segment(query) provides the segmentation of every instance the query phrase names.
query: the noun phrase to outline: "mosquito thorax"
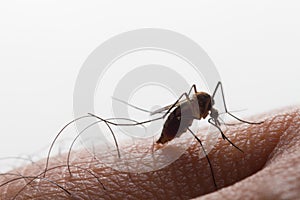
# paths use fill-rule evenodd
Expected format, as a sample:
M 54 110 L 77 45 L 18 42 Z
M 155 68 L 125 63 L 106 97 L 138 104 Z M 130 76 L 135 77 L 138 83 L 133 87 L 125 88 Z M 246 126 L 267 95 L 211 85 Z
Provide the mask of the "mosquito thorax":
M 203 118 L 204 119 L 208 115 L 210 110 L 211 110 L 212 105 L 211 104 L 211 97 L 208 93 L 204 92 L 197 92 L 196 95 L 197 105 L 200 112 L 198 118 L 199 119 Z

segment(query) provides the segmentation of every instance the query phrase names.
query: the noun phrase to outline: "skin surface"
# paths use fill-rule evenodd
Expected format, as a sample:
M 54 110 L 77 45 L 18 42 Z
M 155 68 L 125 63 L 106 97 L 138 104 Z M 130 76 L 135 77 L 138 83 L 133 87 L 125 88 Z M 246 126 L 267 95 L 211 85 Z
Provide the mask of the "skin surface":
M 189 199 L 193 198 L 200 199 L 299 199 L 300 193 L 300 107 L 291 107 L 254 117 L 251 121 L 259 121 L 264 120 L 263 124 L 258 125 L 240 124 L 231 127 L 223 133 L 235 144 L 245 152 L 243 154 L 221 138 L 219 138 L 217 143 L 208 155 L 212 164 L 219 190 L 215 190 L 209 166 L 206 158 L 199 158 L 200 147 L 197 142 L 193 143 L 186 153 L 173 163 L 161 170 L 145 173 L 127 173 L 114 170 L 106 166 L 86 152 L 73 152 L 73 156 L 77 158 L 72 160 L 71 177 L 67 169 L 65 156 L 51 158 L 50 166 L 45 178 L 30 182 L 31 178 L 23 178 L 0 187 L 0 199 L 12 199 L 17 193 L 16 199 L 125 199 Z M 11 172 L 29 176 L 35 176 L 43 172 L 45 160 L 29 165 Z M 13 175 L 1 175 L 0 184 L 19 176 Z M 55 185 L 54 182 L 65 188 L 70 194 Z M 94 177 L 99 176 L 99 181 Z M 25 187 L 23 185 L 30 183 Z M 17 194 L 22 188 L 21 192 Z

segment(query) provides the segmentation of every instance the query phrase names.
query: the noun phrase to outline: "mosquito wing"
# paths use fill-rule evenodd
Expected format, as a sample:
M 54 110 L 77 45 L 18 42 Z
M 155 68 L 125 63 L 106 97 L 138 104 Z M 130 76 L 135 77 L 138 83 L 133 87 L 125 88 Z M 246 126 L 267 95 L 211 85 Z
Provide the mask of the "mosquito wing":
M 180 101 L 175 104 L 176 105 L 173 104 L 163 107 L 154 111 L 150 112 L 150 115 L 153 115 L 164 112 L 164 111 L 168 110 L 172 107 L 174 107 L 174 108 L 187 101 L 188 100 L 184 99 Z
M 120 102 L 125 104 L 129 106 L 144 112 L 150 113 L 150 115 L 154 115 L 157 114 L 162 113 L 167 110 L 168 110 L 172 107 L 176 107 L 183 103 L 187 101 L 188 100 L 184 99 L 178 102 L 174 105 L 174 104 L 169 105 L 162 108 L 158 109 L 154 111 L 149 111 L 138 107 L 128 103 L 127 102 L 122 100 L 115 97 L 112 97 L 112 99 L 113 99 Z

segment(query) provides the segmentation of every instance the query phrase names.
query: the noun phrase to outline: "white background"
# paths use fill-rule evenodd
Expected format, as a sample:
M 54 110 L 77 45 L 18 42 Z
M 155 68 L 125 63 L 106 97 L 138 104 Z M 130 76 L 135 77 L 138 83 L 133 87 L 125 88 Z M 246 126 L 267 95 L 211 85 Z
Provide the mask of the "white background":
M 299 82 L 300 62 L 300 6 L 297 1 L 256 0 L 248 1 L 195 1 L 108 1 L 104 2 L 94 1 L 48 1 L 31 0 L 29 1 L 1 1 L 0 6 L 0 135 L 0 157 L 27 155 L 36 155 L 48 147 L 55 135 L 63 125 L 73 118 L 73 91 L 76 78 L 82 64 L 90 53 L 100 44 L 111 37 L 126 31 L 147 27 L 169 29 L 183 34 L 195 41 L 205 50 L 214 62 L 221 76 L 225 89 L 227 103 L 230 109 L 240 109 L 247 108 L 246 114 L 252 114 L 286 106 L 300 104 L 300 86 Z

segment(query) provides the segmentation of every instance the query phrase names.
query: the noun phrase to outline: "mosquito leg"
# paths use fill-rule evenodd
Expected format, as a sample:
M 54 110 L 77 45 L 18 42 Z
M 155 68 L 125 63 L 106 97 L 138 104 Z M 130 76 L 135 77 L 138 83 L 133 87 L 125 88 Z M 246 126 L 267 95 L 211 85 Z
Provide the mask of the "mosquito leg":
M 106 124 L 111 131 L 112 135 L 113 135 L 116 146 L 117 147 L 119 156 L 120 156 L 118 145 L 116 138 L 114 134 L 110 128 L 108 124 L 117 125 L 119 125 L 118 124 L 110 122 L 106 120 L 101 118 L 94 115 L 89 114 L 89 115 L 82 116 L 75 119 L 66 124 L 59 132 L 54 139 L 51 144 L 48 152 L 45 166 L 44 173 L 44 178 L 46 175 L 49 163 L 50 157 L 51 152 L 54 145 L 56 141 L 61 134 L 68 126 L 77 121 L 82 119 L 91 117 L 95 117 L 106 123 Z M 136 121 L 128 119 L 125 120 L 133 121 L 137 123 Z M 125 118 L 121 118 L 119 119 L 123 119 Z
M 188 128 L 189 132 L 193 135 L 198 142 L 199 142 L 202 149 L 209 164 L 211 173 L 212 175 L 215 188 L 217 189 L 217 186 L 214 173 L 213 170 L 212 165 L 209 158 L 203 145 L 202 144 L 201 140 L 194 134 L 192 130 L 189 129 L 191 128 Z
M 256 122 L 251 122 L 243 120 L 237 117 L 229 112 L 227 112 L 229 115 L 241 122 L 249 124 L 256 124 L 256 125 L 264 123 L 262 122 L 264 121 Z
M 251 122 L 243 120 L 237 117 L 228 111 L 226 106 L 225 97 L 222 84 L 220 81 L 217 83 L 217 85 L 213 93 L 212 98 L 213 100 L 214 98 L 214 97 L 219 87 L 220 87 L 223 101 L 225 112 L 228 114 L 232 117 L 236 119 L 241 122 L 249 124 L 260 124 L 264 122 Z
M 85 116 L 79 117 L 73 120 L 68 123 L 61 129 L 52 142 L 49 149 L 47 156 L 44 173 L 44 178 L 46 175 L 46 173 L 48 168 L 50 156 L 52 149 L 56 141 L 62 132 L 71 124 L 81 119 L 90 117 L 92 116 L 87 115 Z
M 187 102 L 190 102 L 190 99 L 187 93 L 183 93 L 177 100 L 168 110 L 163 116 L 164 118 L 168 113 L 169 115 L 169 113 L 176 105 L 183 97 L 187 97 L 185 98 L 189 101 Z
M 193 84 L 190 89 L 188 93 L 188 97 L 193 89 L 196 95 L 197 92 L 196 85 L 194 84 Z
M 184 96 L 189 103 L 189 106 L 192 111 L 192 106 L 190 102 L 191 102 L 191 101 L 187 93 L 183 93 L 176 101 L 173 105 L 172 103 L 172 105 L 168 110 L 162 117 L 163 118 L 165 118 L 171 111 L 176 105 L 177 107 L 178 102 L 180 102 L 180 101 Z
M 189 106 L 192 111 L 192 108 L 191 101 L 189 97 L 193 89 L 196 95 L 197 91 L 196 86 L 197 85 L 193 84 L 190 89 L 188 93 L 186 94 L 185 92 L 184 94 L 189 103 Z
M 114 120 L 119 119 L 126 120 L 134 122 L 138 122 L 137 121 L 125 118 L 108 118 L 110 119 L 103 120 L 99 120 L 95 122 L 92 123 L 79 132 L 72 142 L 72 143 L 69 149 L 67 158 L 67 162 L 68 170 L 71 177 L 72 175 L 70 168 L 70 159 L 71 151 L 73 147 L 74 144 L 81 134 L 89 128 L 101 122 L 105 122 L 108 127 L 110 131 L 113 136 L 116 147 L 118 152 L 118 156 L 119 158 L 121 157 L 118 144 L 114 133 L 113 132 L 111 128 L 108 124 L 107 122 L 110 120 Z M 146 127 L 142 125 L 140 126 L 143 126 L 146 130 Z
M 227 129 L 229 125 L 230 126 L 235 126 L 239 124 L 242 124 L 240 123 L 234 123 L 236 124 L 231 123 L 227 123 L 221 118 L 218 119 L 222 122 L 220 123 L 226 126 Z
M 109 124 L 117 126 L 132 126 L 141 125 L 147 123 L 149 123 L 153 121 L 159 120 L 164 118 L 164 116 L 163 116 L 161 117 L 160 117 L 153 119 L 140 122 L 132 123 L 123 123 L 125 124 L 121 123 L 116 123 L 108 121 L 106 122 Z M 104 121 L 106 120 L 94 114 L 90 113 L 87 114 L 89 115 L 99 119 L 103 121 Z
M 217 126 L 213 121 L 212 123 L 213 118 L 210 118 L 208 121 L 208 122 L 219 130 L 221 134 L 223 139 L 226 140 L 233 146 L 243 153 L 244 153 L 243 150 L 242 150 L 238 147 L 231 141 L 226 136 L 223 132 L 219 126 Z
M 171 111 L 183 97 L 185 97 L 190 101 L 187 93 L 183 93 L 167 111 L 163 116 L 155 118 L 155 119 L 148 120 L 140 122 L 133 123 L 129 124 L 121 124 L 115 123 L 108 121 L 106 122 L 109 124 L 117 126 L 134 126 L 143 124 L 162 119 L 164 119 Z M 95 117 L 103 121 L 107 121 L 106 120 L 94 114 L 90 113 L 87 114 L 94 117 Z

